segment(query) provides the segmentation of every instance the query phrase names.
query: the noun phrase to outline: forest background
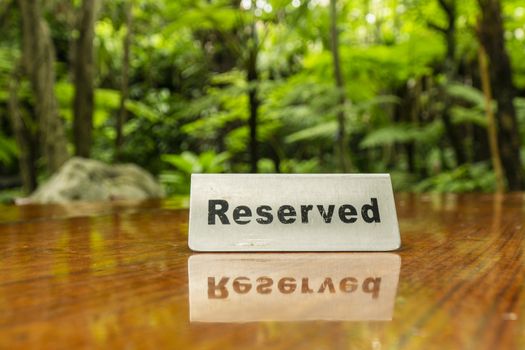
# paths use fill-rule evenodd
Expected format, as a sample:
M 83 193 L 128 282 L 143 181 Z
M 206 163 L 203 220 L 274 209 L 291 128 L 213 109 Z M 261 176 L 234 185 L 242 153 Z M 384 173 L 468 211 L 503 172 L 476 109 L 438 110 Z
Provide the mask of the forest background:
M 101 160 L 108 163 L 135 162 L 159 177 L 168 195 L 188 193 L 191 172 L 262 172 L 266 173 L 391 172 L 395 191 L 481 192 L 524 190 L 525 134 L 525 4 L 519 0 L 105 0 L 0 0 L 0 202 L 30 193 L 73 155 Z

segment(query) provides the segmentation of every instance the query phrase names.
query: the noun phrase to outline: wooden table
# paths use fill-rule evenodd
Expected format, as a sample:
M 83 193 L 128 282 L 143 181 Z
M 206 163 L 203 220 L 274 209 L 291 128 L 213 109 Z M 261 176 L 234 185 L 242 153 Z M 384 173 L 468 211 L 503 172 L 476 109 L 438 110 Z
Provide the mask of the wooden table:
M 0 349 L 29 348 L 130 348 L 213 349 L 217 348 L 336 349 L 525 349 L 525 261 L 523 255 L 525 244 L 525 195 L 420 195 L 398 194 L 396 198 L 403 244 L 398 252 L 387 254 L 318 253 L 307 256 L 274 254 L 269 257 L 248 257 L 244 265 L 213 263 L 214 255 L 192 253 L 187 247 L 187 211 L 173 208 L 169 202 L 86 204 L 67 207 L 51 206 L 1 207 L 0 215 Z M 234 269 L 254 266 L 259 269 L 281 266 L 280 271 L 286 274 L 289 267 L 297 275 L 323 271 L 328 274 L 336 266 L 350 266 L 346 272 L 358 276 L 384 272 L 382 289 L 375 299 L 360 288 L 345 299 L 338 294 L 315 295 L 279 294 L 276 284 L 271 295 L 255 294 L 255 285 L 245 299 L 212 300 L 189 294 L 188 278 L 196 283 L 205 277 L 208 259 L 215 270 L 223 268 L 226 275 Z M 223 303 L 217 321 L 207 320 L 197 313 L 213 309 L 215 301 Z M 279 312 L 271 313 L 273 300 L 290 302 Z M 241 300 L 260 302 L 261 307 L 255 309 Z M 195 266 L 188 277 L 188 260 Z M 381 310 L 373 300 L 383 303 Z M 385 265 L 383 259 L 393 262 Z

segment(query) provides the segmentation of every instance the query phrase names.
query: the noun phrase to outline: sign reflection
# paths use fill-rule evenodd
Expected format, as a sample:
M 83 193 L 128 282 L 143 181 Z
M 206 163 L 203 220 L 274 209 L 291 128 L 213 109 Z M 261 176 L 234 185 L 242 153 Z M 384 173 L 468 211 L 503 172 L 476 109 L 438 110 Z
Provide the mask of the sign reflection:
M 351 321 L 391 320 L 399 277 L 401 261 L 397 254 L 389 253 L 271 253 L 266 254 L 200 254 L 191 256 L 188 263 L 189 281 L 190 322 L 243 322 L 268 321 L 346 320 Z

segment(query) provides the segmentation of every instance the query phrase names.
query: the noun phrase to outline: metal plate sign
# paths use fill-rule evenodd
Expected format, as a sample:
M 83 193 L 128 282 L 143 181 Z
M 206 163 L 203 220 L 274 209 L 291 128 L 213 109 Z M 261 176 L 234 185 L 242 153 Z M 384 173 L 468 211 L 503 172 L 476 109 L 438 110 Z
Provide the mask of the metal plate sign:
M 226 254 L 201 254 L 190 256 L 188 266 L 190 322 L 234 322 L 336 320 L 355 321 L 392 320 L 394 305 L 399 277 L 401 261 L 397 254 L 389 253 L 292 253 Z
M 196 251 L 388 251 L 400 248 L 400 237 L 391 181 L 388 174 L 321 174 L 317 175 L 295 174 L 193 174 L 191 184 L 189 231 L 189 247 Z

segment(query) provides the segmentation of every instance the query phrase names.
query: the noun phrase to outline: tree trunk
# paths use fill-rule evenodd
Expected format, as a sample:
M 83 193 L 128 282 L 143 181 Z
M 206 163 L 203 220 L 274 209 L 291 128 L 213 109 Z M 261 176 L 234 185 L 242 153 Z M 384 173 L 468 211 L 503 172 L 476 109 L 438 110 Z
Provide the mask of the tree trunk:
M 337 26 L 337 17 L 336 0 L 330 0 L 331 40 L 331 48 L 333 61 L 334 75 L 338 96 L 338 112 L 337 114 L 338 128 L 335 145 L 336 152 L 336 156 L 338 160 L 340 171 L 344 173 L 350 171 L 351 165 L 348 149 L 349 145 L 346 132 L 345 107 L 347 102 L 345 96 L 344 81 L 340 64 L 339 47 L 339 38 Z
M 122 75 L 121 80 L 121 97 L 119 111 L 117 118 L 116 127 L 115 159 L 118 161 L 122 161 L 122 147 L 124 142 L 123 127 L 127 120 L 127 111 L 125 104 L 129 96 L 129 81 L 130 59 L 130 55 L 132 35 L 132 2 L 130 1 L 125 4 L 125 10 L 126 34 L 124 38 L 123 47 Z
M 496 114 L 496 118 L 498 129 L 498 141 L 501 160 L 509 190 L 518 191 L 523 189 L 523 175 L 520 157 L 520 143 L 515 108 L 513 102 L 515 92 L 512 80 L 512 72 L 509 58 L 505 48 L 503 23 L 500 0 L 478 0 L 481 12 L 478 30 L 478 35 L 482 46 L 487 55 L 490 74 L 491 89 L 498 106 Z
M 13 0 L 8 0 L 1 3 L 0 4 L 0 30 L 4 30 L 4 27 L 8 24 L 8 20 L 7 20 L 10 14 L 11 8 L 14 7 L 15 3 Z
M 414 120 L 415 115 L 412 111 L 416 109 L 414 105 L 418 102 L 413 99 L 412 93 L 408 83 L 397 89 L 396 96 L 400 96 L 400 103 L 395 105 L 394 109 L 393 122 L 396 123 L 404 123 L 402 122 L 417 124 L 417 119 Z M 408 172 L 411 174 L 417 174 L 415 151 L 416 151 L 415 142 L 411 141 L 400 146 L 400 149 L 404 150 L 406 155 Z
M 476 162 L 491 161 L 491 155 L 490 144 L 488 136 L 486 127 L 474 124 L 472 127 L 472 161 Z
M 487 61 L 486 54 L 484 51 L 482 46 L 480 46 L 478 52 L 478 57 L 480 69 L 480 74 L 484 96 L 485 109 L 487 117 L 487 130 L 490 147 L 491 159 L 496 178 L 497 192 L 501 193 L 505 191 L 505 187 L 503 170 L 501 162 L 500 153 L 498 143 L 497 127 L 492 108 L 492 93 L 490 85 L 490 74 Z
M 92 144 L 93 117 L 94 101 L 94 89 L 93 85 L 94 77 L 94 57 L 93 49 L 94 29 L 98 0 L 83 0 L 81 8 L 80 17 L 78 28 L 79 36 L 75 43 L 75 49 L 73 69 L 73 77 L 75 88 L 75 92 L 73 104 L 73 128 L 75 152 L 77 156 L 89 158 Z
M 19 81 L 19 77 L 16 71 L 9 83 L 9 91 L 8 110 L 17 146 L 19 150 L 19 165 L 22 181 L 22 185 L 24 193 L 28 194 L 35 190 L 37 185 L 35 163 L 36 165 L 35 135 L 31 132 L 31 128 L 26 126 L 24 122 L 18 99 Z
M 55 57 L 54 49 L 47 24 L 43 18 L 39 0 L 19 0 L 22 20 L 23 46 L 23 61 L 25 70 L 29 77 L 35 102 L 35 109 L 40 131 L 40 139 L 46 164 L 49 172 L 53 173 L 67 160 L 68 156 L 66 145 L 67 145 L 62 122 L 58 114 L 57 102 L 55 94 L 55 73 L 54 69 Z
M 442 27 L 429 21 L 429 27 L 439 32 L 444 36 L 446 44 L 446 55 L 444 65 L 446 79 L 449 84 L 456 80 L 456 65 L 455 61 L 456 49 L 456 19 L 457 15 L 456 4 L 456 0 L 438 0 L 439 3 L 447 18 L 447 27 Z M 467 163 L 467 157 L 465 153 L 462 141 L 457 129 L 452 123 L 451 112 L 452 102 L 449 96 L 442 90 L 442 97 L 444 101 L 444 109 L 442 114 L 442 118 L 446 134 L 454 152 L 457 164 L 460 165 Z
M 258 44 L 255 22 L 251 27 L 252 35 L 252 42 L 248 52 L 247 67 L 246 69 L 248 86 L 249 110 L 249 137 L 250 159 L 250 173 L 258 173 L 258 154 L 257 131 L 258 110 L 260 102 L 257 95 L 258 93 L 257 83 L 259 78 L 257 68 Z

